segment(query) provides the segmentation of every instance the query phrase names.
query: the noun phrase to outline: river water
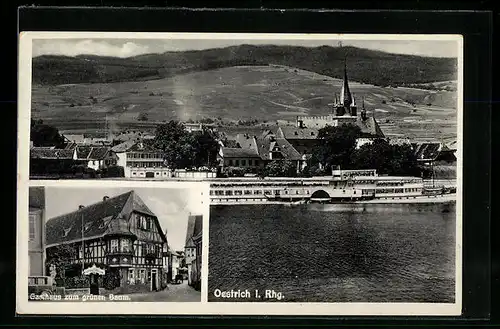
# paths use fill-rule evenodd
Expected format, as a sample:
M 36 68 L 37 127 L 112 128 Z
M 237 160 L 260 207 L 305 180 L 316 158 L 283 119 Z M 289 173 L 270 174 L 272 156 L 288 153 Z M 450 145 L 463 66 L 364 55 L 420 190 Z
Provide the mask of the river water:
M 212 206 L 210 217 L 208 300 L 221 302 L 278 301 L 264 296 L 265 289 L 281 292 L 284 297 L 280 302 L 430 302 L 453 303 L 455 292 L 455 242 L 456 210 L 454 204 L 445 209 L 440 205 L 429 206 L 419 205 L 393 205 L 366 207 L 358 211 L 336 210 L 335 205 L 303 205 L 291 207 L 284 205 L 246 205 Z M 253 292 L 251 298 L 217 298 L 214 291 L 246 290 Z M 255 290 L 259 291 L 259 298 L 254 295 Z

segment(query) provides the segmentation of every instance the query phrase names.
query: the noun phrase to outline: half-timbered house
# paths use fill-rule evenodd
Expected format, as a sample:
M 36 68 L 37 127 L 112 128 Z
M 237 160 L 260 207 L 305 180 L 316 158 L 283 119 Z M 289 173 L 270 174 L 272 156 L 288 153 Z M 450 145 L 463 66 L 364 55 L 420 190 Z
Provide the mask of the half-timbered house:
M 162 253 L 167 242 L 167 238 L 163 232 L 157 217 L 134 191 L 130 191 L 112 198 L 104 196 L 100 202 L 85 206 L 80 206 L 73 212 L 50 219 L 46 225 L 47 255 L 56 254 L 58 249 L 62 247 L 67 251 L 59 254 L 67 255 L 69 263 L 82 265 L 86 268 L 96 264 L 105 268 L 107 272 L 116 274 L 120 278 L 118 286 L 142 284 L 149 290 L 159 290 L 162 280 L 163 257 Z

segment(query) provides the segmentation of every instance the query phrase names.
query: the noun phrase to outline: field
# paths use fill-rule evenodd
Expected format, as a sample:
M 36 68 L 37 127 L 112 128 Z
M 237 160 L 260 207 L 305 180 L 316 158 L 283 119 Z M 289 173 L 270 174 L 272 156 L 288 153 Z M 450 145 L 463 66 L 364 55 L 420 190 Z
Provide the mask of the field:
M 110 126 L 116 130 L 153 129 L 157 123 L 174 119 L 185 121 L 190 119 L 199 120 L 205 118 L 218 119 L 223 125 L 220 129 L 232 135 L 239 130 L 257 131 L 264 127 L 273 128 L 278 124 L 293 124 L 297 115 L 325 115 L 329 113 L 335 93 L 339 94 L 342 81 L 315 73 L 284 66 L 270 65 L 266 66 L 241 66 L 181 74 L 166 78 L 146 81 L 83 84 L 50 85 L 34 85 L 32 92 L 32 114 L 34 118 L 39 118 L 63 131 L 95 133 L 103 130 L 106 117 Z M 456 139 L 456 91 L 382 87 L 350 82 L 351 89 L 360 108 L 363 99 L 369 115 L 373 112 L 386 136 L 403 136 L 416 139 Z M 256 127 L 242 127 L 236 126 L 238 120 L 258 120 Z M 147 115 L 147 121 L 138 121 L 139 114 Z

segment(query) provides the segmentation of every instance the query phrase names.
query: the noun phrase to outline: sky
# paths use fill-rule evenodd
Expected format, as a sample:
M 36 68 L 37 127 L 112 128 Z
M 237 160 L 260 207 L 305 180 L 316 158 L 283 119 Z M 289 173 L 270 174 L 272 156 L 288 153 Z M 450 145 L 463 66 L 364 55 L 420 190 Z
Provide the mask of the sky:
M 167 236 L 169 245 L 176 250 L 183 250 L 184 248 L 187 226 L 187 222 L 189 214 L 202 214 L 205 212 L 199 197 L 199 191 L 194 188 L 133 188 L 137 194 L 158 218 L 163 232 L 168 231 Z M 132 190 L 132 188 L 102 188 L 74 187 L 76 188 L 60 187 L 45 187 L 46 207 L 46 220 L 77 210 L 79 205 L 88 205 L 102 201 L 102 197 L 106 195 L 112 197 Z
M 339 46 L 339 40 L 307 40 L 303 39 L 297 40 L 275 40 L 213 39 L 106 39 L 101 38 L 85 39 L 33 39 L 32 57 L 43 55 L 57 55 L 74 56 L 84 54 L 119 57 L 127 57 L 150 53 L 162 53 L 168 51 L 175 51 L 198 50 L 231 46 L 245 44 L 259 45 L 266 44 L 314 47 L 327 45 L 335 47 Z M 458 57 L 458 47 L 456 41 L 440 40 L 343 40 L 341 44 L 399 54 L 407 54 L 434 57 Z

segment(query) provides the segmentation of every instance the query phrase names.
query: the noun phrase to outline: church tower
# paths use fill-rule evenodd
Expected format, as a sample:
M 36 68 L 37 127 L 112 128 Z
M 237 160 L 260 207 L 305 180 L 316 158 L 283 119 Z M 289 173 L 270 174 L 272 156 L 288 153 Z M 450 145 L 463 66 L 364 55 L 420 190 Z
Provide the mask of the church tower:
M 347 74 L 347 69 L 346 60 L 344 60 L 344 72 L 343 83 L 340 96 L 340 99 L 335 101 L 335 116 L 357 116 L 357 108 L 356 103 L 354 97 L 351 93 L 349 86 Z

